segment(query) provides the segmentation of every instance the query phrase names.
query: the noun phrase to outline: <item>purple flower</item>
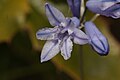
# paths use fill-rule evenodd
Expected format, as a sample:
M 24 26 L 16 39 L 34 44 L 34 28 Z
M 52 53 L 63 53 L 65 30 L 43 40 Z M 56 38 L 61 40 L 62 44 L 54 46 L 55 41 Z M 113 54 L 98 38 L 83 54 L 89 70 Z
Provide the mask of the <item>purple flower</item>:
M 85 24 L 85 28 L 86 34 L 87 34 L 89 38 L 88 43 L 91 44 L 91 45 L 96 52 L 98 52 L 99 55 L 107 55 L 109 51 L 109 47 L 108 42 L 105 36 L 96 28 L 95 24 L 89 21 L 90 22 L 86 22 Z
M 72 39 L 74 43 L 82 45 L 88 43 L 88 38 L 86 34 L 82 31 L 78 29 L 79 24 L 80 20 L 75 17 L 71 18 L 65 18 L 64 16 L 59 10 L 47 3 L 46 3 L 45 7 L 46 11 L 46 14 L 51 25 L 56 27 L 52 28 L 46 28 L 39 30 L 36 34 L 37 39 L 43 40 L 47 40 L 47 41 L 44 46 L 41 53 L 41 62 L 50 60 L 52 58 L 56 55 L 61 51 L 61 54 L 64 58 L 66 60 L 70 58 L 73 44 L 72 41 Z
M 115 18 L 117 18 L 115 19 L 120 18 L 120 0 L 91 0 L 87 1 L 86 5 L 88 9 L 95 13 L 96 13 L 109 17 Z
M 80 10 L 81 0 L 67 0 L 69 6 L 72 12 L 73 16 L 79 18 L 80 16 Z

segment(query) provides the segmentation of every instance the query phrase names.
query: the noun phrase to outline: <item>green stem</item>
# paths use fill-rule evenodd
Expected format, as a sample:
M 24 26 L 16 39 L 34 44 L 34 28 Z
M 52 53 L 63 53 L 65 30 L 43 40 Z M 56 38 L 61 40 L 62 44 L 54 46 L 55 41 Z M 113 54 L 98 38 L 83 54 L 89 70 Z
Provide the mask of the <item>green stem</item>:
M 95 14 L 97 15 L 94 15 L 92 19 L 90 21 L 94 22 L 97 18 L 98 16 L 99 18 L 100 14 Z
M 83 23 L 85 20 L 85 15 L 87 11 L 87 7 L 85 7 L 85 9 L 80 21 L 80 23 Z

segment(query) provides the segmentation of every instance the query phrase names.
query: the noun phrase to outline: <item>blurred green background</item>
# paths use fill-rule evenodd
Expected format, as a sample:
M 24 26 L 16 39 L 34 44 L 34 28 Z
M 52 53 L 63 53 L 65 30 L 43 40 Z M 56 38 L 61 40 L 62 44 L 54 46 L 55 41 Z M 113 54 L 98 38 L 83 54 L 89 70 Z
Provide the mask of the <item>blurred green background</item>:
M 115 20 L 111 18 L 107 18 L 102 16 L 98 17 L 95 23 L 103 33 L 108 39 L 110 46 L 110 52 L 108 56 L 100 56 L 91 49 L 91 46 L 87 45 L 82 46 L 76 45 L 74 43 L 74 49 L 73 49 L 71 58 L 69 60 L 65 61 L 60 54 L 56 55 L 52 60 L 42 63 L 41 64 L 40 59 L 39 57 L 41 53 L 40 53 L 45 42 L 46 41 L 40 41 L 36 39 L 35 35 L 37 30 L 38 30 L 45 27 L 52 27 L 49 23 L 45 14 L 44 4 L 45 2 L 49 2 L 54 6 L 64 13 L 65 16 L 69 17 L 71 16 L 71 12 L 69 10 L 66 0 L 0 0 L 0 80 L 120 80 L 120 44 L 119 46 L 120 38 L 120 21 L 119 19 Z M 94 14 L 88 11 L 87 10 L 86 19 L 89 21 Z

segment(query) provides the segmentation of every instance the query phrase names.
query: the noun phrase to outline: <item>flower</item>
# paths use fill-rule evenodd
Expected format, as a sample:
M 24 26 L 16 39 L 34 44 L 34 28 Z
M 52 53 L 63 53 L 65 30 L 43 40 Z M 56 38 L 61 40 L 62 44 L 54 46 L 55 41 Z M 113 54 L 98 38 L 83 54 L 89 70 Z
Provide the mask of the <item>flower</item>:
M 98 30 L 93 22 L 89 21 L 87 22 L 85 22 L 85 31 L 89 38 L 88 41 L 88 43 L 92 45 L 93 49 L 97 52 L 98 52 L 99 55 L 107 55 L 109 51 L 109 47 L 108 42 L 105 36 Z
M 69 6 L 72 12 L 73 16 L 79 18 L 80 16 L 80 10 L 81 0 L 67 0 Z
M 59 10 L 47 3 L 45 4 L 46 14 L 47 16 L 49 21 L 52 26 L 56 26 L 53 28 L 46 28 L 39 30 L 36 34 L 37 39 L 43 40 L 47 40 L 47 41 L 44 46 L 41 53 L 41 62 L 47 61 L 54 57 L 56 55 L 61 51 L 61 54 L 65 60 L 69 59 L 70 58 L 73 44 L 72 41 L 72 39 L 74 43 L 82 45 L 88 43 L 88 38 L 86 34 L 78 28 L 80 20 L 75 17 L 69 18 L 65 18 L 64 16 Z
M 120 18 L 120 0 L 90 0 L 88 1 L 87 1 L 86 5 L 88 9 L 95 13 L 96 13 L 109 17 L 116 18 L 114 19 Z

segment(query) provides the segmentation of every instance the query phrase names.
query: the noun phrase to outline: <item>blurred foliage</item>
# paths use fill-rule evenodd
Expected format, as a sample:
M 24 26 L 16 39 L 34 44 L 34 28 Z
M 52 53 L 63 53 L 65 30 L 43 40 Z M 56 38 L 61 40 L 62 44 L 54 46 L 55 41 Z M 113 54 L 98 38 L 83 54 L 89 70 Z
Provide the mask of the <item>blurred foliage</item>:
M 23 20 L 25 16 L 24 17 L 25 14 L 28 10 L 28 5 L 27 0 L 11 0 L 13 1 L 9 0 L 0 0 L 0 42 L 3 41 L 8 41 L 10 38 L 11 40 L 11 38 L 19 28 L 19 26 L 21 26 L 23 21 L 25 20 Z
M 81 80 L 79 79 L 86 80 L 119 80 L 120 78 L 120 62 L 119 64 L 120 58 L 120 47 L 119 43 L 120 39 L 119 32 L 120 34 L 119 27 L 120 23 L 119 20 L 115 20 L 101 16 L 95 21 L 96 24 L 99 28 L 105 35 L 107 37 L 110 44 L 110 52 L 108 56 L 102 57 L 98 55 L 97 54 L 97 53 L 93 51 L 89 45 L 80 46 L 78 45 L 74 45 L 74 49 L 73 49 L 71 58 L 69 60 L 65 61 L 60 54 L 59 54 L 49 61 L 48 62 L 40 63 L 40 53 L 45 42 L 46 41 L 38 41 L 35 36 L 37 30 L 38 30 L 45 27 L 52 27 L 49 23 L 45 14 L 44 5 L 46 1 L 50 2 L 52 4 L 65 14 L 65 16 L 69 17 L 72 15 L 71 14 L 67 5 L 66 0 L 14 0 L 0 0 L 0 66 L 0 80 Z M 87 12 L 86 20 L 90 20 L 91 18 L 94 14 L 88 11 Z

